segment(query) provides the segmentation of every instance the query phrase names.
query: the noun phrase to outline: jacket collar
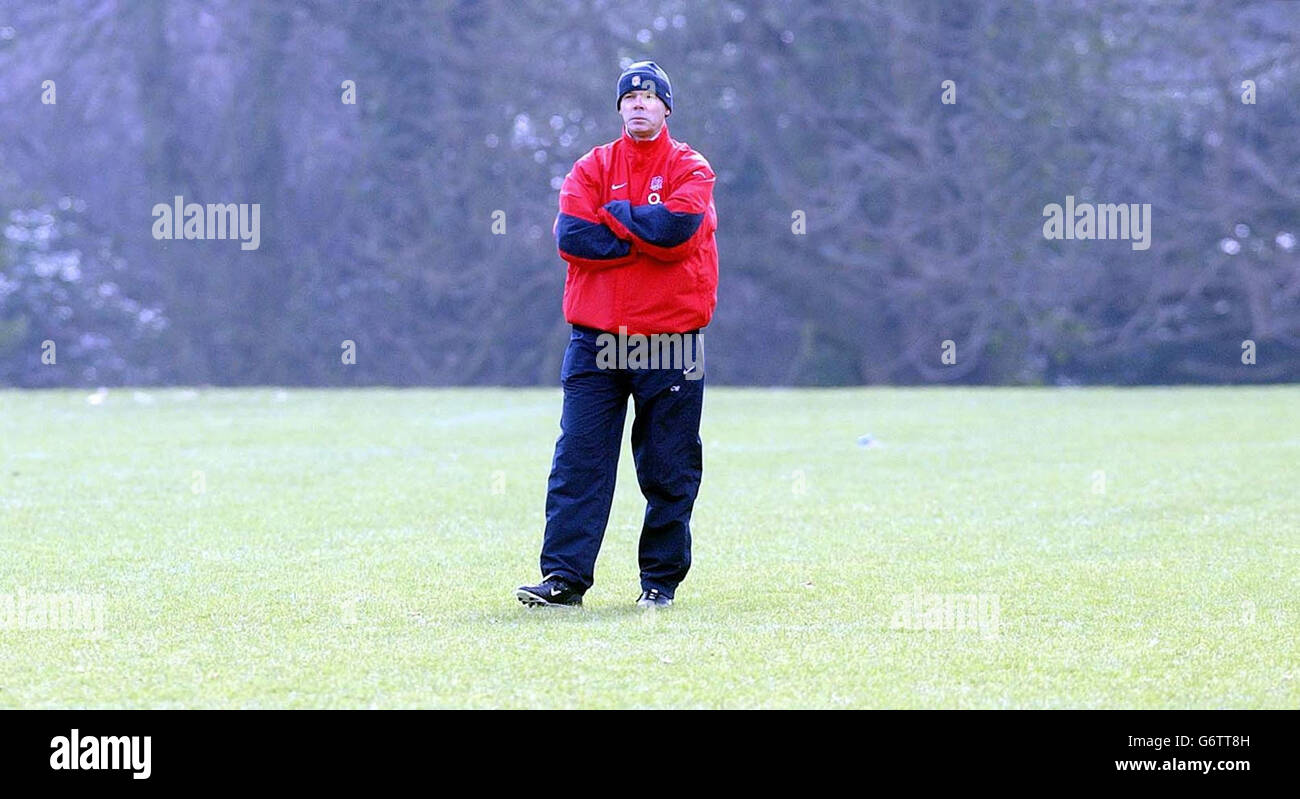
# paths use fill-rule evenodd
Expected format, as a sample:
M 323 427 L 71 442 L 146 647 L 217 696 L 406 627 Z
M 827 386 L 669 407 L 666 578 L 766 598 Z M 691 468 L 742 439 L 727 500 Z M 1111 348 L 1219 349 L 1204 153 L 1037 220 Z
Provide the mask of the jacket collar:
M 621 139 L 625 150 L 636 158 L 650 157 L 665 154 L 670 148 L 670 136 L 666 120 L 655 139 L 645 141 L 636 139 L 631 136 L 624 125 L 622 131 Z

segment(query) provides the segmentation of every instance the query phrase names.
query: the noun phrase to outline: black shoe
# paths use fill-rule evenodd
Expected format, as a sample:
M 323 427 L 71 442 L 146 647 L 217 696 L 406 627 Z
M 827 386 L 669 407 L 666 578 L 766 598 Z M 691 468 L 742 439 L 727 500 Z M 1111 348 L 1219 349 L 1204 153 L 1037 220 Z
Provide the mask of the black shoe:
M 638 607 L 645 608 L 665 608 L 671 606 L 673 602 L 673 598 L 664 594 L 658 588 L 653 588 L 643 592 L 637 602 Z
M 515 595 L 520 602 L 529 607 L 554 606 L 563 606 L 578 607 L 582 605 L 582 593 L 577 590 L 564 580 L 554 575 L 548 575 L 541 584 L 534 586 L 524 586 L 517 589 Z

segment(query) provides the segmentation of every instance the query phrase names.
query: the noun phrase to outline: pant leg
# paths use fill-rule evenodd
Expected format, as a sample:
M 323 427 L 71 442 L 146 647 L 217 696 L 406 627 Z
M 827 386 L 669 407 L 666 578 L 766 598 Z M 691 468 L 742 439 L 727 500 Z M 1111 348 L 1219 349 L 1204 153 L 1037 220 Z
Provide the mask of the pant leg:
M 688 347 L 694 351 L 694 369 L 687 374 L 680 367 L 639 371 L 633 374 L 635 413 L 631 437 L 639 484 L 647 503 L 639 547 L 642 590 L 657 588 L 671 597 L 689 570 L 691 563 L 691 543 L 690 520 L 702 475 L 702 442 L 699 436 L 704 387 L 704 362 L 700 336 L 694 335 Z
M 627 378 L 617 370 L 596 368 L 596 333 L 574 329 L 565 355 L 561 374 L 564 396 L 560 435 L 556 445 L 548 486 L 545 529 L 540 565 L 543 576 L 556 573 L 585 591 L 593 585 L 595 564 L 609 517 L 614 492 L 618 460 L 630 388 Z

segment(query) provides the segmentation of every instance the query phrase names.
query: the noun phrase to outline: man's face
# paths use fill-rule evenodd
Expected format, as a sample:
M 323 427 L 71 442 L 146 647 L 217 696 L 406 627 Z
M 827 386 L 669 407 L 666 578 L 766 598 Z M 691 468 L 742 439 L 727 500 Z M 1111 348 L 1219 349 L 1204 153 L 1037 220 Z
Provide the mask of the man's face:
M 656 136 L 670 112 L 656 94 L 647 90 L 635 90 L 627 93 L 620 100 L 619 111 L 629 135 L 637 139 L 650 139 Z

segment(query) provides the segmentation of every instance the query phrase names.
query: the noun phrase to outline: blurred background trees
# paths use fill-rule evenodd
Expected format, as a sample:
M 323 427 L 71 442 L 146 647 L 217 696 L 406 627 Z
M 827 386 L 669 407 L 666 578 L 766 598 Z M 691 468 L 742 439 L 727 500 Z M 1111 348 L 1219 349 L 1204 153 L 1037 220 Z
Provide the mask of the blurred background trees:
M 618 71 L 632 60 L 655 59 L 674 80 L 673 136 L 702 151 L 717 171 L 721 296 L 709 336 L 711 381 L 748 384 L 1257 382 L 1300 379 L 1300 16 L 1291 2 L 1022 2 L 1015 0 L 893 2 L 360 2 L 356 3 L 165 0 L 0 1 L 0 383 L 23 386 L 170 383 L 273 384 L 555 384 L 567 333 L 560 306 L 565 274 L 551 235 L 560 181 L 577 157 L 621 133 L 613 98 Z M 151 207 L 178 194 L 188 202 L 261 204 L 261 247 L 244 252 L 235 241 L 154 241 Z M 1135 252 L 1126 241 L 1045 241 L 1042 208 L 1069 195 L 1081 202 L 1152 204 L 1152 247 Z M 41 365 L 41 342 L 58 344 L 57 366 Z M 356 341 L 356 365 L 340 362 L 341 341 Z M 1255 341 L 1257 364 L 1242 364 L 1242 341 Z M 957 363 L 940 362 L 942 341 L 955 342 Z M 356 104 L 343 103 L 343 81 L 355 81 Z M 506 235 L 492 234 L 495 211 L 504 212 Z M 941 103 L 944 80 L 954 83 L 955 103 Z M 1255 103 L 1243 103 L 1243 81 L 1255 82 Z M 43 103 L 44 81 L 54 81 L 56 103 Z M 806 221 L 805 235 L 791 230 L 796 210 Z

